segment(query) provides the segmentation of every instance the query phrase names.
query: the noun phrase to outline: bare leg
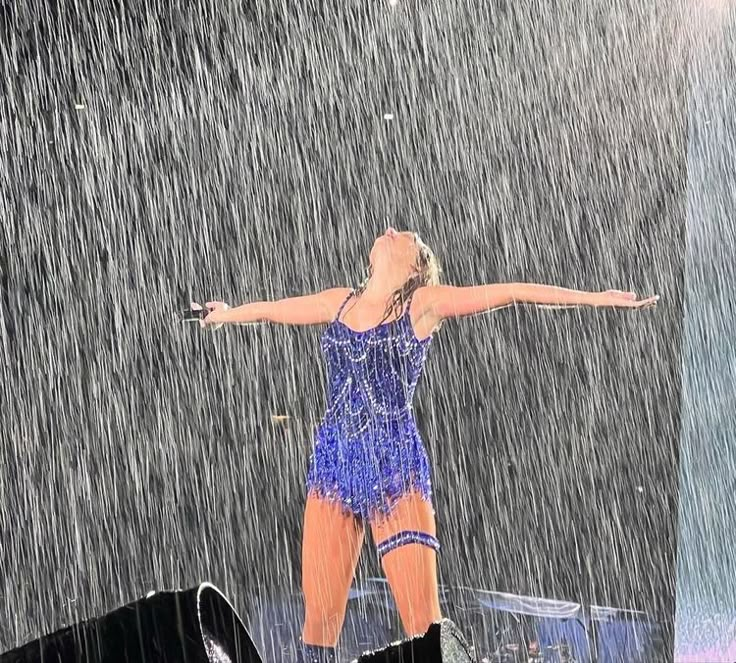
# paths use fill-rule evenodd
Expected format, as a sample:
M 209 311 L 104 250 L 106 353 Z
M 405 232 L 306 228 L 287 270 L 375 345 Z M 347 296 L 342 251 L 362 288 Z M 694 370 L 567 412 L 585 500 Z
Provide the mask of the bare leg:
M 441 620 L 437 579 L 437 562 L 435 550 L 422 544 L 410 543 L 399 547 L 385 554 L 382 559 L 382 566 L 392 591 L 407 637 L 424 634 L 432 623 Z M 378 545 L 390 537 L 403 531 L 417 531 L 436 536 L 436 524 L 431 505 L 415 492 L 400 499 L 388 518 L 371 523 L 374 542 Z
M 305 602 L 305 618 L 302 639 L 305 644 L 327 647 L 335 647 L 343 625 L 349 591 L 352 583 L 364 536 L 363 525 L 354 517 L 344 512 L 340 505 L 321 499 L 310 493 L 305 509 L 302 551 L 302 584 Z

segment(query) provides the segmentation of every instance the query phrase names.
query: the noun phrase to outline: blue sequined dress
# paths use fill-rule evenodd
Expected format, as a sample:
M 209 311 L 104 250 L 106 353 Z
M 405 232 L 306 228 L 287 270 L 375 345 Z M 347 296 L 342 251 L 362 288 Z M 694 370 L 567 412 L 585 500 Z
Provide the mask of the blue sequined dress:
M 388 513 L 397 498 L 411 491 L 419 492 L 425 500 L 431 500 L 431 484 L 428 458 L 413 415 L 412 398 L 423 368 L 431 338 L 417 340 L 410 319 L 411 296 L 400 318 L 365 331 L 355 331 L 341 322 L 340 315 L 352 292 L 322 335 L 321 346 L 327 364 L 327 405 L 325 413 L 315 432 L 315 445 L 310 461 L 307 483 L 309 492 L 340 503 L 356 516 L 369 521 Z

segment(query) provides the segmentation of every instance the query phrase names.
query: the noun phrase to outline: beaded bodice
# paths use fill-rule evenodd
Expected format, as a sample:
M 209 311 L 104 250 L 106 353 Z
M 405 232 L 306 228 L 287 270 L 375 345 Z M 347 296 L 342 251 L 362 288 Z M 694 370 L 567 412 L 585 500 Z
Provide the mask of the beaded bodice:
M 327 374 L 327 405 L 322 424 L 339 426 L 341 437 L 359 436 L 371 426 L 412 416 L 412 401 L 416 386 L 422 372 L 431 337 L 420 340 L 416 338 L 409 315 L 411 296 L 400 318 L 365 331 L 357 331 L 345 325 L 339 318 L 352 293 L 340 308 L 335 320 L 328 325 L 321 338 L 321 347 L 326 360 Z

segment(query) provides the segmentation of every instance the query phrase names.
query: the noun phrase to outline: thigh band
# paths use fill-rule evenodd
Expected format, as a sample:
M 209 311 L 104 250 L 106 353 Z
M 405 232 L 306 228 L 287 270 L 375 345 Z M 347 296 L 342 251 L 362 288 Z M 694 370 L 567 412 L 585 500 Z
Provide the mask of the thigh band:
M 409 544 L 420 544 L 432 548 L 439 553 L 440 545 L 438 539 L 431 535 L 418 531 L 402 531 L 392 536 L 385 540 L 376 547 L 380 558 L 391 551 L 401 546 Z

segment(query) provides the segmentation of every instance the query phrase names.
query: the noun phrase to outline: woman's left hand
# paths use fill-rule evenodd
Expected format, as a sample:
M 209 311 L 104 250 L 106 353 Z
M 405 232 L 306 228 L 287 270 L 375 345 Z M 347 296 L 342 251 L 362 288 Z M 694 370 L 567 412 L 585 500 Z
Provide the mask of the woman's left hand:
M 598 294 L 596 306 L 604 306 L 634 308 L 645 308 L 655 306 L 659 300 L 659 295 L 652 296 L 642 299 L 637 299 L 636 293 L 616 290 L 609 290 Z

